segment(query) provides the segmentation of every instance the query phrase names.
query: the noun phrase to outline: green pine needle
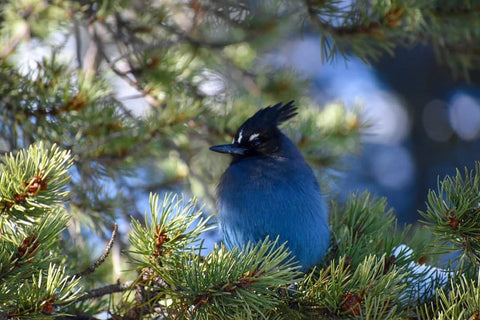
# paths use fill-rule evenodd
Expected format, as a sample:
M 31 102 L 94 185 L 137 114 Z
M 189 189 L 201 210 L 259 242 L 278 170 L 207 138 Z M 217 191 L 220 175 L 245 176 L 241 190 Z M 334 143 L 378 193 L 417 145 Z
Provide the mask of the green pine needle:
M 474 170 L 457 171 L 454 177 L 447 176 L 443 180 L 438 182 L 437 191 L 430 190 L 427 199 L 427 208 L 425 212 L 420 212 L 428 229 L 436 236 L 435 247 L 435 251 L 439 253 L 460 252 L 456 259 L 462 265 L 465 263 L 471 263 L 478 267 L 480 263 L 480 227 L 480 162 L 476 162 Z

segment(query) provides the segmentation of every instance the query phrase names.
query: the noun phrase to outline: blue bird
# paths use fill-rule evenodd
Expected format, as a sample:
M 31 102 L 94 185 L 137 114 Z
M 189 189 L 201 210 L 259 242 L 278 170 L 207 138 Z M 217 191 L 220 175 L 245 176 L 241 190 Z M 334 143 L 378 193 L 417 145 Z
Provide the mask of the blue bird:
M 240 247 L 250 242 L 257 243 L 269 236 L 274 239 L 278 236 L 280 243 L 287 242 L 287 246 L 304 270 L 320 262 L 326 253 L 330 238 L 328 220 L 328 209 L 317 181 L 312 170 L 293 142 L 281 132 L 277 126 L 296 115 L 297 107 L 291 101 L 284 105 L 280 103 L 260 110 L 242 124 L 236 133 L 232 144 L 213 146 L 209 150 L 229 154 L 233 157 L 230 165 L 223 174 L 217 188 L 217 203 L 219 224 L 226 246 L 231 249 L 236 246 Z

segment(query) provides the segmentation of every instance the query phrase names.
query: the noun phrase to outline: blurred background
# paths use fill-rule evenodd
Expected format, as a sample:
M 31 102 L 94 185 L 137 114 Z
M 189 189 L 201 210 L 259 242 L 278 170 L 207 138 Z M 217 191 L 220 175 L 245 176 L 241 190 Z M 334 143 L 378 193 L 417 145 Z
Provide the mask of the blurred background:
M 281 49 L 275 61 L 280 64 L 292 67 L 310 80 L 309 89 L 315 101 L 322 105 L 332 101 L 341 101 L 349 107 L 361 104 L 361 116 L 368 124 L 362 134 L 360 154 L 348 158 L 348 166 L 338 186 L 340 194 L 344 197 L 348 192 L 367 189 L 378 195 L 385 196 L 396 212 L 399 222 L 414 223 L 419 219 L 418 210 L 424 210 L 428 189 L 435 189 L 439 178 L 455 174 L 455 169 L 472 168 L 479 159 L 480 111 L 479 73 L 472 73 L 468 80 L 456 77 L 449 69 L 438 64 L 432 49 L 426 46 L 418 46 L 408 49 L 396 49 L 394 57 L 385 57 L 368 65 L 353 56 L 347 57 L 347 61 L 338 61 L 328 64 L 320 64 L 316 59 L 320 54 L 319 38 L 314 36 L 296 39 Z

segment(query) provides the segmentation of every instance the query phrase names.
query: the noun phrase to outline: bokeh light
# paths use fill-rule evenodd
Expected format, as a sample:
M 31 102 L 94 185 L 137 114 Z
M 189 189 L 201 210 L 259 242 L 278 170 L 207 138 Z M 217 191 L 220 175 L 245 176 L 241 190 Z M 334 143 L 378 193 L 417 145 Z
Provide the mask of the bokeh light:
M 461 139 L 469 141 L 473 140 L 479 137 L 480 131 L 480 103 L 469 94 L 462 92 L 458 92 L 453 95 L 449 104 L 448 109 L 449 120 L 452 127 L 455 132 Z

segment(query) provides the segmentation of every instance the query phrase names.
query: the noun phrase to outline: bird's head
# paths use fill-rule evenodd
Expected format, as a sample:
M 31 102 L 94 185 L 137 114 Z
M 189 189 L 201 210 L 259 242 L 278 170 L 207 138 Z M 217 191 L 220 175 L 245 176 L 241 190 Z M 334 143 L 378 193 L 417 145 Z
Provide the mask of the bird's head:
M 251 156 L 259 156 L 274 155 L 279 151 L 282 134 L 278 128 L 278 125 L 295 116 L 297 108 L 293 100 L 285 104 L 279 103 L 273 106 L 269 106 L 260 110 L 242 124 L 235 134 L 232 144 L 212 146 L 210 150 L 217 152 L 230 154 L 234 156 L 233 160 Z

